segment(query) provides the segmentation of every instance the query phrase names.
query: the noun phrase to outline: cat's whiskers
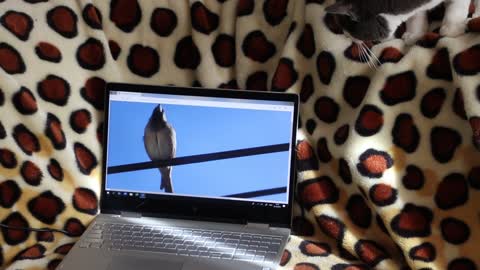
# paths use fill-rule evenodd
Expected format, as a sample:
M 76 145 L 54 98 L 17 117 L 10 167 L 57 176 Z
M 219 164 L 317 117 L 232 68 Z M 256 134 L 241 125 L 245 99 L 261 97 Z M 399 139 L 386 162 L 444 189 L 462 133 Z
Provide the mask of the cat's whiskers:
M 357 48 L 359 56 L 361 62 L 364 63 L 365 59 L 363 54 L 364 52 L 363 53 L 363 49 L 358 43 L 354 43 Z
M 355 43 L 357 47 L 359 55 L 360 60 L 362 63 L 366 62 L 364 56 L 364 52 L 362 47 L 357 43 Z
M 368 64 L 369 68 L 373 69 L 372 62 L 371 64 L 370 58 L 368 54 L 362 44 L 364 43 L 358 43 L 358 45 L 357 45 L 361 50 L 361 56 L 363 56 L 362 59 L 363 60 Z
M 359 49 L 359 53 L 361 62 L 363 63 L 367 62 L 368 63 L 368 61 L 367 61 L 365 56 L 364 53 L 363 47 L 362 47 L 359 45 L 357 45 Z
M 377 66 L 376 64 L 374 60 L 373 62 L 373 58 L 372 56 L 369 52 L 367 46 L 366 47 L 364 43 L 362 43 L 362 46 L 365 51 L 366 55 L 368 56 L 368 60 L 372 65 L 373 69 L 377 70 Z
M 374 69 L 378 69 L 377 61 L 379 62 L 378 58 L 376 58 L 375 54 L 363 43 L 361 43 L 361 46 L 365 52 L 367 56 L 368 62 L 371 63 L 371 67 Z
M 365 49 L 369 52 L 370 52 L 370 54 L 375 62 L 376 62 L 377 67 L 381 65 L 382 64 L 381 62 L 375 54 L 372 49 L 370 49 L 365 43 L 364 45 Z

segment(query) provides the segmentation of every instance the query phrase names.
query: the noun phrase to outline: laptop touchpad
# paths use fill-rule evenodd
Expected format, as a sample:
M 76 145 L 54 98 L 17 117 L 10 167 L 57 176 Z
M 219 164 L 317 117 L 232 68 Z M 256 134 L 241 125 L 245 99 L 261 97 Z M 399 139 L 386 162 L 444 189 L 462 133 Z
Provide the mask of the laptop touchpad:
M 108 270 L 129 270 L 133 269 L 152 270 L 156 270 L 160 269 L 165 270 L 181 270 L 183 263 L 178 261 L 174 261 L 163 259 L 157 259 L 141 257 L 127 256 L 114 256 L 108 267 Z

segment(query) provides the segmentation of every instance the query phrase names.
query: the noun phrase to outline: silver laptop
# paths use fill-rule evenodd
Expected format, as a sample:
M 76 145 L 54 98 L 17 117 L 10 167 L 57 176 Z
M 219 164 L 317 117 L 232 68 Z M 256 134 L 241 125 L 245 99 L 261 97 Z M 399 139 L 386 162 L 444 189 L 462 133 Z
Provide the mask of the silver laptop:
M 295 171 L 295 146 L 298 109 L 298 96 L 293 94 L 139 85 L 110 83 L 106 88 L 105 108 L 104 153 L 100 208 L 100 212 L 57 269 L 106 269 L 181 270 L 249 269 L 276 270 L 290 233 Z

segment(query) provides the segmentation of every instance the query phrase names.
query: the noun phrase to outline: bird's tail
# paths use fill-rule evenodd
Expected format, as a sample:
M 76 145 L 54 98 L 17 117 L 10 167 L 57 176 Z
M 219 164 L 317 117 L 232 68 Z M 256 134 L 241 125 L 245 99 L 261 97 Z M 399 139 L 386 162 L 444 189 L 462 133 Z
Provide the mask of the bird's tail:
M 165 192 L 169 193 L 173 193 L 173 187 L 171 179 L 171 167 L 167 167 L 163 168 L 160 168 L 161 176 L 161 182 L 160 189 L 165 189 Z

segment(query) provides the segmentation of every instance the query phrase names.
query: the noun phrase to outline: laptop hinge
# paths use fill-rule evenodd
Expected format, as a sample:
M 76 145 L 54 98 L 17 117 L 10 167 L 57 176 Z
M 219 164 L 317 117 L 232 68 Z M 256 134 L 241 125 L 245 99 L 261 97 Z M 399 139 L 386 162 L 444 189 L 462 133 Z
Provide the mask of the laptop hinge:
M 140 218 L 142 217 L 141 213 L 131 212 L 124 211 L 120 212 L 120 214 L 121 217 L 134 218 Z
M 246 224 L 246 228 L 264 229 L 268 229 L 270 228 L 269 224 L 263 223 L 252 223 L 250 222 Z

